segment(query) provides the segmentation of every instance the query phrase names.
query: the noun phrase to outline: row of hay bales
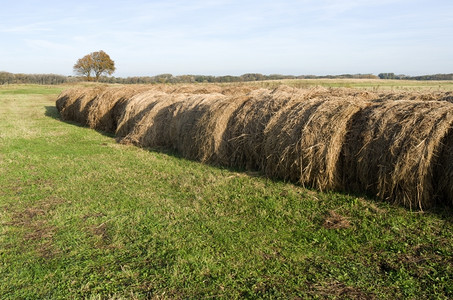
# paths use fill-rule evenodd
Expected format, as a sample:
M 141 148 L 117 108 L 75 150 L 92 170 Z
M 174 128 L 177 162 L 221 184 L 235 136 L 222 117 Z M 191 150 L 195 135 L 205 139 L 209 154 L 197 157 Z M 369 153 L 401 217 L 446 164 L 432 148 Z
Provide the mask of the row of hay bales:
M 321 88 L 299 89 L 282 86 L 273 90 L 252 87 L 190 86 L 158 86 L 150 86 L 77 88 L 64 91 L 59 97 L 56 103 L 62 119 L 78 122 L 99 130 L 115 133 L 118 141 L 143 147 L 173 149 L 187 158 L 211 164 L 262 171 L 267 177 L 284 179 L 321 190 L 339 190 L 371 194 L 384 200 L 414 208 L 428 208 L 438 203 L 453 204 L 453 106 L 450 93 L 437 93 L 435 100 L 431 94 L 401 94 L 379 93 L 350 89 L 331 89 Z

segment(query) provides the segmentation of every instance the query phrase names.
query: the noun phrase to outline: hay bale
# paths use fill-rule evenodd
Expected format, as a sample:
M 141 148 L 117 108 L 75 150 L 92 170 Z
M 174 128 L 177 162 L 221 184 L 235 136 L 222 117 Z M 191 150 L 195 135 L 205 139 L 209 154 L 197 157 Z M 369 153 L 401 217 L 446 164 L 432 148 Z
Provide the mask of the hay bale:
M 225 165 L 233 167 L 245 168 L 249 170 L 261 170 L 263 167 L 263 161 L 264 155 L 263 151 L 264 131 L 271 117 L 291 99 L 291 94 L 287 92 L 280 90 L 257 89 L 248 94 L 247 98 L 231 115 L 225 134 L 224 140 L 228 142 L 225 150 L 227 154 L 224 161 Z
M 166 91 L 167 93 L 188 94 L 206 94 L 219 93 L 222 91 L 222 87 L 218 85 L 210 84 L 186 84 L 182 85 L 179 85 L 175 87 L 171 87 L 167 90 Z
M 221 94 L 183 94 L 173 93 L 169 94 L 163 93 L 159 94 L 147 92 L 139 94 L 128 102 L 125 113 L 118 127 L 117 133 L 122 143 L 130 143 L 146 147 L 157 148 L 166 148 L 176 150 L 184 157 L 214 164 L 222 164 L 225 159 L 225 152 L 222 147 L 227 147 L 226 142 L 223 138 L 230 116 L 246 98 L 237 98 L 227 97 Z
M 132 97 L 137 94 L 150 89 L 150 87 L 142 86 L 123 86 L 119 87 L 111 87 L 105 90 L 96 97 L 91 104 L 88 111 L 87 122 L 90 127 L 102 131 L 114 133 L 116 130 L 121 114 L 122 106 Z
M 341 170 L 338 166 L 342 147 L 347 131 L 347 124 L 350 118 L 367 104 L 356 99 L 332 100 L 321 99 L 317 97 L 306 99 L 296 99 L 291 101 L 284 107 L 271 119 L 264 132 L 264 155 L 265 159 L 264 170 L 267 176 L 286 179 L 321 190 L 334 189 L 341 187 Z
M 394 101 L 402 100 L 425 101 L 445 101 L 452 102 L 453 96 L 452 98 L 453 92 L 437 91 L 428 90 L 418 91 L 391 91 L 379 94 L 377 98 L 379 101 L 396 100 Z
M 223 87 L 222 87 L 221 91 L 218 93 L 220 93 L 227 96 L 237 96 L 246 95 L 255 90 L 259 88 L 247 85 L 240 85 L 234 86 L 228 85 Z
M 247 99 L 243 97 L 228 97 L 221 94 L 211 94 L 207 95 L 192 95 L 185 101 L 178 103 L 171 121 L 171 139 L 173 143 L 173 148 L 187 158 L 224 166 L 224 161 L 227 159 L 226 154 L 227 142 L 224 138 L 228 123 L 232 113 Z
M 439 154 L 435 168 L 434 173 L 435 192 L 436 200 L 441 203 L 446 205 L 453 206 L 453 128 L 450 129 L 446 136 L 441 143 L 442 149 Z
M 156 148 L 163 148 L 177 150 L 177 141 L 178 137 L 174 134 L 175 123 L 177 123 L 175 116 L 179 114 L 182 106 L 183 107 L 188 103 L 195 100 L 186 94 L 180 94 L 174 93 L 164 95 L 161 101 L 157 102 L 147 114 L 141 123 L 142 129 L 142 133 L 140 143 L 148 147 Z
M 97 87 L 95 88 L 80 88 L 70 89 L 62 92 L 58 97 L 56 101 L 56 106 L 61 116 L 62 120 L 73 121 L 79 123 L 83 125 L 88 125 L 88 113 L 90 108 L 92 104 L 95 100 L 105 89 L 105 87 Z
M 121 114 L 118 119 L 118 126 L 116 132 L 118 139 L 121 140 L 128 135 L 130 139 L 134 135 L 136 137 L 142 134 L 129 135 L 133 127 L 143 119 L 153 108 L 157 103 L 162 102 L 170 101 L 170 103 L 161 103 L 165 106 L 166 104 L 171 105 L 174 101 L 178 102 L 184 98 L 190 103 L 196 101 L 192 96 L 205 98 L 211 96 L 206 96 L 204 93 L 209 91 L 198 86 L 194 87 L 185 85 L 180 87 L 173 88 L 175 87 L 164 85 L 154 85 L 149 90 L 138 93 L 129 99 L 127 103 L 123 103 L 124 107 Z M 157 112 L 154 109 L 150 120 L 145 122 L 150 122 L 155 123 L 152 120 Z M 212 86 L 210 89 L 217 91 L 221 88 L 217 86 Z M 172 107 L 167 109 L 175 110 L 178 108 Z M 119 114 L 120 107 L 118 107 L 116 114 Z M 156 109 L 160 109 L 159 105 Z M 128 142 L 127 139 L 123 142 Z M 143 126 L 147 127 L 144 123 Z
M 436 159 L 442 147 L 442 141 L 450 130 L 453 120 L 453 107 L 451 103 L 436 101 L 400 101 L 384 101 L 365 108 L 355 115 L 349 125 L 349 132 L 343 150 L 343 160 L 344 174 L 343 187 L 349 190 L 361 192 L 367 192 L 384 200 L 420 209 L 431 207 L 434 203 L 433 169 L 436 164 Z
M 168 112 L 169 114 L 173 109 L 168 108 L 176 102 L 186 98 L 186 96 L 179 94 L 169 94 L 162 92 L 153 90 L 149 90 L 138 94 L 132 97 L 124 106 L 124 110 L 119 119 L 116 134 L 118 142 L 126 144 L 132 144 L 144 147 L 149 147 L 172 146 L 168 141 L 168 133 L 166 138 L 162 137 L 168 132 L 171 118 L 163 116 Z M 156 123 L 156 116 L 158 121 Z
M 62 119 L 87 124 L 94 128 L 115 133 L 118 141 L 144 147 L 174 149 L 184 157 L 213 164 L 257 170 L 272 178 L 282 178 L 322 190 L 340 189 L 368 193 L 388 201 L 422 209 L 432 206 L 436 195 L 443 201 L 453 204 L 453 139 L 453 106 L 450 93 L 439 93 L 435 95 L 406 93 L 394 94 L 378 94 L 368 91 L 349 89 L 336 89 L 319 87 L 302 89 L 280 86 L 273 90 L 252 87 L 208 85 L 186 86 L 150 85 L 144 86 L 83 88 L 67 90 L 60 94 L 56 104 Z M 433 97 L 441 101 L 431 101 Z

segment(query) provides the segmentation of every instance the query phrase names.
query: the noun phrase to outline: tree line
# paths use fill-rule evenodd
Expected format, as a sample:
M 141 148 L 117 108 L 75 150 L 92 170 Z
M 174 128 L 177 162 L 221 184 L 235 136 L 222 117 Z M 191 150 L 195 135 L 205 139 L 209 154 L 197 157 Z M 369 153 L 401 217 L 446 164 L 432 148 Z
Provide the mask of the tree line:
M 393 73 L 381 73 L 377 76 L 381 79 L 405 80 L 453 80 L 453 73 L 449 74 L 436 74 L 430 75 L 412 76 L 408 76 L 403 74 L 399 75 L 397 75 Z
M 132 84 L 178 83 L 220 83 L 243 82 L 270 80 L 297 79 L 381 79 L 406 80 L 453 80 L 453 74 L 440 74 L 417 76 L 396 75 L 393 73 L 381 73 L 377 76 L 372 74 L 353 74 L 331 75 L 320 76 L 312 75 L 301 75 L 297 76 L 291 75 L 283 75 L 277 74 L 265 75 L 258 73 L 249 73 L 238 76 L 233 76 L 229 75 L 223 76 L 201 75 L 181 75 L 175 76 L 171 74 L 161 74 L 153 76 L 117 77 L 99 76 L 99 82 L 107 83 Z M 17 74 L 6 72 L 0 72 L 0 84 L 33 84 L 52 85 L 77 82 L 85 81 L 87 79 L 83 76 L 68 76 L 53 74 Z
M 21 73 L 17 74 L 6 72 L 0 72 L 0 84 L 32 84 L 53 85 L 60 84 L 77 81 L 77 78 L 54 74 L 23 74 Z
M 201 75 L 181 75 L 175 76 L 171 74 L 162 74 L 154 76 L 126 77 L 128 78 L 114 77 L 101 77 L 98 81 L 108 83 L 133 84 L 166 83 L 233 83 L 259 81 L 272 80 L 295 79 L 316 79 L 329 78 L 333 79 L 338 78 L 357 78 L 378 79 L 377 76 L 370 74 L 358 74 L 350 75 L 352 74 L 334 75 L 319 76 L 313 75 L 301 75 L 297 76 L 293 75 L 285 75 L 277 74 L 265 75 L 258 73 L 249 73 L 238 76 L 227 75 L 223 76 Z

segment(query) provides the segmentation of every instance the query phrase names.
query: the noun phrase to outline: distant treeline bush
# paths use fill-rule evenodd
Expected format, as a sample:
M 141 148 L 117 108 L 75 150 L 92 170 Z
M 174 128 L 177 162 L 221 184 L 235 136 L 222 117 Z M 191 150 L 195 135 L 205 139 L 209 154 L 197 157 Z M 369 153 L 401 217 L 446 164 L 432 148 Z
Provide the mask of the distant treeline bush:
M 184 75 L 174 76 L 171 74 L 162 74 L 154 76 L 118 78 L 114 77 L 104 77 L 99 80 L 102 82 L 110 83 L 133 84 L 162 83 L 221 83 L 244 82 L 271 80 L 296 79 L 310 79 L 333 78 L 331 79 L 340 78 L 357 78 L 378 79 L 377 76 L 370 74 L 359 74 L 329 75 L 325 76 L 305 75 L 293 76 L 295 75 L 283 75 L 277 74 L 265 75 L 257 73 L 249 73 L 238 76 L 233 76 L 229 75 L 223 76 L 201 75 Z
M 229 75 L 223 76 L 199 75 L 181 75 L 175 76 L 171 74 L 162 74 L 154 76 L 142 76 L 122 78 L 123 77 L 100 77 L 99 81 L 105 83 L 132 84 L 178 83 L 220 83 L 245 82 L 271 80 L 296 79 L 384 79 L 419 80 L 453 80 L 453 74 L 441 74 L 417 76 L 396 75 L 393 73 L 381 73 L 377 76 L 372 74 L 353 74 L 331 75 L 318 76 L 316 75 L 301 75 L 297 76 L 291 75 L 283 75 L 277 74 L 265 75 L 257 73 L 249 73 L 238 76 L 233 76 Z M 7 72 L 0 72 L 0 84 L 39 84 L 50 85 L 84 81 L 85 79 L 81 77 L 67 76 L 52 74 L 15 74 Z
M 409 76 L 402 74 L 401 75 L 397 75 L 393 73 L 380 73 L 377 78 L 384 79 L 405 80 L 453 80 L 453 73 L 451 74 L 439 74 L 429 75 L 413 76 Z
M 7 72 L 0 72 L 0 84 L 38 84 L 49 85 L 62 84 L 64 83 L 78 81 L 77 78 L 60 75 L 52 74 L 15 74 Z

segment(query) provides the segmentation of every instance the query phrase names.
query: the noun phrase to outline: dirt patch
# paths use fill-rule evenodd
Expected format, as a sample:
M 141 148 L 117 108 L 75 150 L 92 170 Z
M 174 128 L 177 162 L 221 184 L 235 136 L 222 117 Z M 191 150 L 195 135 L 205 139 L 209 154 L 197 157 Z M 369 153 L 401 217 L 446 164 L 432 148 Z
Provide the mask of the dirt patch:
M 323 226 L 324 228 L 329 229 L 343 229 L 351 227 L 349 220 L 345 217 L 332 210 L 328 212 L 328 214 L 324 221 Z
M 374 295 L 363 291 L 359 288 L 345 285 L 344 283 L 335 280 L 325 285 L 320 285 L 316 284 L 311 287 L 312 291 L 311 293 L 314 297 L 319 298 L 323 298 L 356 299 L 376 299 L 378 298 Z
M 13 208 L 11 207 L 4 209 L 11 214 L 11 220 L 2 224 L 4 225 L 19 228 L 23 233 L 23 237 L 24 245 L 34 245 L 39 256 L 50 259 L 59 253 L 59 250 L 53 246 L 53 239 L 58 230 L 55 226 L 50 224 L 49 219 L 49 214 L 60 204 L 64 202 L 63 199 L 55 197 L 50 197 L 36 203 L 32 206 L 24 208 Z

